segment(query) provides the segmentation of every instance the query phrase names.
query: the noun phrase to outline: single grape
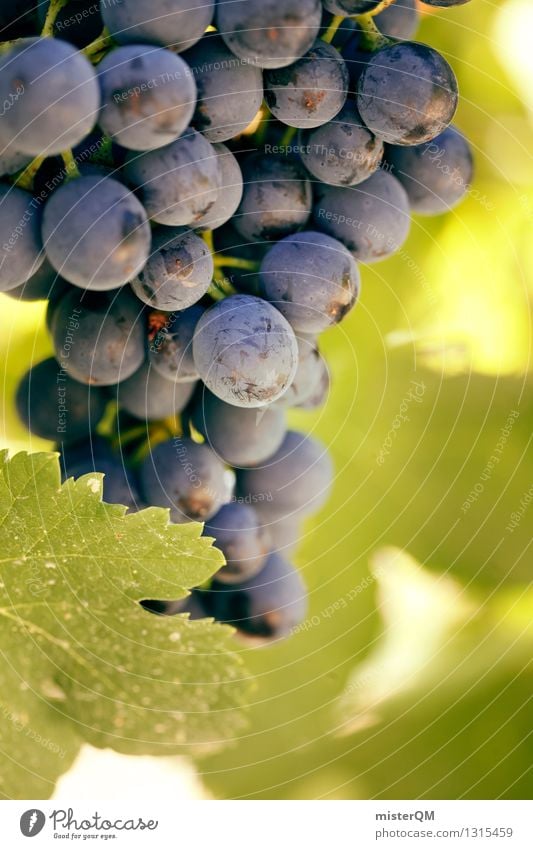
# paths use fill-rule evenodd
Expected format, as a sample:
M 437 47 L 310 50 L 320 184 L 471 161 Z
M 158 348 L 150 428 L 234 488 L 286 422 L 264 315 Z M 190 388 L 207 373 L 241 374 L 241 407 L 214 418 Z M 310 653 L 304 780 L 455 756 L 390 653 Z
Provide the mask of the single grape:
M 7 292 L 23 284 L 37 272 L 44 260 L 44 252 L 42 248 L 41 229 L 42 210 L 38 200 L 29 193 L 16 187 L 0 184 L 0 291 Z
M 181 412 L 190 400 L 194 390 L 194 382 L 182 383 L 172 382 L 163 377 L 148 363 L 144 363 L 132 376 L 118 384 L 111 392 L 118 404 L 119 408 L 144 421 L 158 420 L 173 416 Z
M 238 495 L 249 499 L 261 517 L 274 520 L 282 518 L 305 516 L 318 510 L 328 499 L 333 476 L 332 464 L 325 446 L 310 436 L 290 430 L 286 435 L 282 445 L 263 467 L 240 471 L 238 477 Z
M 250 241 L 275 240 L 287 235 L 304 226 L 310 215 L 312 204 L 312 194 L 311 185 L 302 166 L 296 158 L 269 154 L 253 153 L 246 158 L 242 167 L 244 186 L 243 198 L 232 223 L 239 234 Z
M 357 260 L 366 263 L 379 261 L 391 255 L 401 247 L 407 237 L 410 226 L 410 215 L 408 197 L 400 182 L 388 172 L 379 170 L 364 182 L 354 187 L 337 187 L 322 185 L 317 188 L 314 214 L 316 226 L 343 243 Z
M 230 587 L 214 581 L 211 589 L 201 594 L 206 597 L 204 604 L 207 609 L 216 620 L 233 626 L 243 635 L 269 642 L 288 636 L 293 628 L 302 622 L 305 617 L 307 608 L 307 594 L 300 573 L 282 556 L 274 551 L 269 557 L 263 569 L 256 575 L 246 581 Z
M 253 65 L 239 60 L 228 48 L 220 36 L 215 33 L 207 33 L 184 57 L 191 68 L 198 90 L 198 100 L 192 124 L 211 142 L 222 142 L 233 138 L 243 131 L 252 121 L 260 108 L 263 96 L 263 84 L 261 70 Z
M 380 4 L 383 0 L 321 0 L 325 9 L 334 14 L 344 16 L 362 14 L 372 10 Z
M 298 355 L 296 339 L 289 323 L 274 307 L 259 298 L 246 295 L 234 295 L 221 300 L 205 312 L 198 323 L 193 340 L 193 355 L 195 364 L 201 378 L 209 389 L 222 400 L 239 407 L 261 407 L 278 399 L 292 382 L 297 367 Z
M 233 502 L 222 507 L 206 524 L 203 532 L 204 536 L 215 538 L 215 545 L 224 555 L 227 563 L 216 573 L 216 580 L 224 584 L 233 584 L 242 582 L 256 575 L 264 565 L 269 552 L 270 540 L 269 534 L 262 525 L 253 507 L 249 505 Z
M 241 59 L 263 68 L 277 68 L 289 65 L 305 54 L 313 43 L 319 32 L 322 12 L 320 0 L 285 0 L 281 3 L 276 0 L 218 0 L 215 21 L 217 29 L 231 51 Z
M 333 119 L 342 108 L 346 100 L 349 80 L 346 64 L 336 48 L 318 39 L 303 57 L 293 64 L 284 68 L 265 71 L 264 75 L 265 83 L 265 99 L 270 110 L 277 119 L 290 126 L 301 128 L 311 128 L 320 126 Z
M 432 139 L 444 130 L 453 118 L 457 105 L 458 95 L 457 82 L 453 71 L 442 55 L 429 46 L 415 42 L 401 41 L 384 47 L 375 52 L 362 71 L 358 84 L 357 104 L 362 119 L 372 132 L 389 143 L 397 145 L 415 145 Z
M 116 179 L 86 176 L 65 183 L 50 196 L 44 208 L 42 234 L 48 259 L 61 275 L 76 286 L 97 291 L 114 289 L 133 279 L 145 265 L 150 252 L 151 234 L 145 211 L 135 196 Z
M 131 282 L 131 287 L 139 299 L 150 306 L 164 311 L 183 310 L 193 305 L 205 295 L 210 285 L 213 274 L 213 258 L 204 240 L 186 228 L 159 227 L 153 234 L 151 254 L 145 266 Z
M 99 123 L 103 130 L 123 147 L 135 150 L 152 150 L 169 144 L 183 133 L 193 116 L 196 103 L 196 85 L 190 68 L 182 58 L 169 50 L 149 45 L 125 45 L 109 52 L 97 67 L 101 96 L 101 107 Z
M 197 131 L 189 128 L 177 140 L 160 149 L 139 154 L 129 153 L 124 170 L 127 179 L 135 188 L 150 218 L 159 223 L 172 226 L 193 226 L 207 214 L 217 199 L 221 182 L 220 168 L 216 154 L 211 144 Z
M 112 385 L 126 379 L 139 369 L 145 359 L 145 342 L 146 334 L 141 306 L 133 294 L 127 289 L 111 293 L 82 292 L 75 287 L 59 300 L 52 313 L 51 328 L 56 357 L 66 371 L 75 379 L 85 384 Z
M 391 38 L 402 39 L 411 39 L 418 28 L 419 22 L 419 16 L 417 8 L 417 0 L 394 0 L 396 1 L 375 16 L 374 21 L 381 33 Z
M 120 43 L 152 43 L 168 47 L 179 53 L 189 48 L 200 39 L 213 19 L 215 0 L 153 0 L 148 4 L 143 0 L 103 0 L 102 5 L 102 16 L 105 24 L 116 41 Z
M 0 57 L 0 102 L 12 101 L 10 108 L 2 117 L 5 133 L 20 152 L 34 156 L 43 154 L 52 155 L 70 148 L 82 140 L 91 130 L 96 120 L 99 107 L 99 94 L 97 80 L 92 66 L 85 56 L 68 43 L 54 38 L 36 38 L 24 40 Z
M 354 103 L 349 101 L 333 121 L 315 129 L 302 132 L 299 139 L 300 155 L 303 163 L 309 172 L 320 181 L 330 185 L 341 186 L 353 186 L 369 178 L 378 168 L 383 155 L 383 144 L 363 123 Z
M 205 310 L 202 306 L 195 305 L 183 311 L 171 313 L 152 312 L 148 315 L 149 335 L 149 360 L 154 369 L 165 379 L 181 383 L 193 382 L 198 380 L 199 376 L 194 363 L 192 351 L 192 342 L 195 329 L 198 322 Z
M 473 159 L 470 147 L 464 136 L 455 127 L 451 126 L 430 142 L 415 146 L 407 147 L 388 146 L 386 152 L 387 163 L 391 166 L 391 171 L 403 185 L 407 193 L 412 211 L 420 214 L 433 215 L 449 211 L 463 198 L 471 182 L 473 173 Z
M 304 407 L 311 410 L 324 402 L 329 386 L 329 374 L 326 364 L 315 343 L 306 338 L 298 338 L 299 362 L 295 377 L 291 385 L 282 397 L 275 403 L 275 407 L 281 409 L 292 407 Z
M 421 0 L 424 5 L 428 5 L 438 7 L 449 7 L 457 5 L 462 5 L 470 1 L 468 0 Z
M 274 245 L 262 261 L 260 274 L 261 288 L 265 298 L 274 304 L 295 330 L 305 333 L 319 333 L 342 320 L 355 304 L 360 286 L 360 275 L 353 257 L 341 242 L 324 234 L 311 231 L 304 231 L 287 237 Z
M 256 466 L 265 461 L 277 451 L 282 443 L 286 432 L 285 416 L 281 410 L 269 407 L 260 410 L 237 407 L 226 403 L 205 389 L 196 400 L 192 412 L 192 421 L 195 427 L 204 437 L 212 449 L 225 463 L 236 468 L 243 468 Z
M 208 446 L 196 443 L 187 438 L 175 437 L 174 439 L 158 444 L 142 464 L 140 471 L 141 489 L 147 503 L 157 506 L 169 507 L 172 521 L 179 523 L 190 521 L 206 521 L 216 514 L 222 505 L 230 501 L 234 487 L 234 474 L 224 466 Z
M 322 406 L 327 400 L 330 390 L 330 374 L 328 366 L 323 356 L 319 352 L 317 361 L 315 361 L 313 371 L 313 389 L 308 395 L 306 391 L 305 399 L 298 398 L 297 406 L 302 409 L 307 410 L 314 410 Z
M 212 145 L 216 154 L 219 167 L 220 181 L 218 196 L 215 202 L 205 214 L 195 221 L 195 230 L 214 230 L 232 219 L 242 199 L 243 191 L 243 179 L 241 170 L 237 160 L 233 153 L 223 143 L 216 143 Z
M 6 292 L 9 297 L 24 301 L 37 301 L 42 300 L 55 299 L 67 290 L 69 284 L 60 277 L 45 257 L 43 262 L 35 273 L 24 283 L 17 287 Z
M 105 410 L 106 399 L 102 391 L 96 387 L 90 388 L 72 379 L 55 359 L 51 357 L 35 365 L 24 375 L 17 389 L 16 404 L 19 416 L 27 428 L 34 434 L 44 439 L 71 442 L 86 436 L 97 425 Z

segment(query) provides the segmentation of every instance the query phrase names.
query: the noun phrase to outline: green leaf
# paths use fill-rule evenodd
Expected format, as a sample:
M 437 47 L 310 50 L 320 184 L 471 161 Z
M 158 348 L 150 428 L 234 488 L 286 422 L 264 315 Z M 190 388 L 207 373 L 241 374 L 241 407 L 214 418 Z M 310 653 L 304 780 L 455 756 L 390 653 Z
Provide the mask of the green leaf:
M 0 455 L 0 645 L 3 661 L 0 676 L 0 746 L 4 754 L 0 789 L 6 797 L 41 798 L 51 794 L 54 780 L 67 768 L 82 741 L 128 753 L 168 754 L 190 750 L 191 744 L 213 748 L 243 727 L 242 707 L 247 688 L 241 660 L 232 649 L 231 630 L 210 620 L 190 621 L 187 615 L 160 618 L 144 610 L 138 603 L 145 598 L 176 599 L 187 596 L 187 590 L 207 580 L 223 564 L 223 557 L 201 533 L 201 524 L 170 525 L 167 511 L 156 507 L 128 516 L 124 507 L 101 502 L 102 475 L 93 474 L 61 484 L 57 456 L 19 453 L 10 461 L 5 452 Z M 50 747 L 35 745 L 36 734 L 51 739 Z M 22 767 L 12 771 L 12 762 Z

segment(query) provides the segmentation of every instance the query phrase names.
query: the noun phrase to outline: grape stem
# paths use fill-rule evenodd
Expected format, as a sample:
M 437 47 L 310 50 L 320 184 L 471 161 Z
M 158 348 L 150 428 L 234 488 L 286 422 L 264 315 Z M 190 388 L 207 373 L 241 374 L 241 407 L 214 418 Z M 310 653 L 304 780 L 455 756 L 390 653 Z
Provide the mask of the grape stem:
M 41 155 L 32 160 L 17 176 L 14 181 L 14 185 L 20 188 L 28 191 L 32 191 L 34 182 L 34 178 L 42 164 L 46 160 L 46 155 Z
M 328 28 L 324 34 L 320 39 L 326 43 L 331 44 L 335 35 L 336 35 L 338 29 L 341 25 L 345 19 L 343 15 L 338 15 L 333 17 Z
M 215 268 L 232 268 L 255 271 L 259 270 L 259 262 L 252 260 L 248 260 L 240 258 L 218 254 L 213 257 L 214 264 Z
M 356 16 L 355 19 L 361 31 L 361 47 L 369 52 L 373 52 L 392 43 L 390 39 L 385 36 L 381 33 L 373 20 L 376 10 L 371 13 Z M 380 7 L 376 7 L 378 10 Z
M 294 138 L 297 132 L 297 128 L 293 127 L 288 127 L 283 134 L 280 140 L 280 146 L 285 147 L 289 146 Z
M 108 29 L 105 26 L 104 28 L 99 36 L 82 49 L 82 53 L 95 64 L 96 64 L 102 59 L 104 55 L 113 45 L 113 39 Z
M 61 9 L 68 4 L 69 0 L 50 0 L 49 6 L 46 15 L 44 24 L 41 33 L 41 37 L 53 37 L 54 24 Z
M 80 172 L 75 159 L 71 150 L 68 150 L 61 153 L 62 158 L 65 166 L 65 174 L 67 180 L 79 177 L 81 176 Z

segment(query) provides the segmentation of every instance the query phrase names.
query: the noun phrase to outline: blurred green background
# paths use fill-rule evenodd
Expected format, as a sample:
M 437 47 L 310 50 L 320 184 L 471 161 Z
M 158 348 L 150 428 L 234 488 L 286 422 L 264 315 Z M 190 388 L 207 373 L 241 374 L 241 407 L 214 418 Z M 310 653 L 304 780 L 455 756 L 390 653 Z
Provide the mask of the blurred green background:
M 248 731 L 233 746 L 197 762 L 208 791 L 220 798 L 530 798 L 532 790 L 530 775 L 531 626 L 533 602 L 530 592 L 533 485 L 529 445 L 533 415 L 530 387 L 531 293 L 533 282 L 533 87 L 533 7 L 525 0 L 494 4 L 475 0 L 466 6 L 425 14 L 417 37 L 443 52 L 456 70 L 462 95 L 456 122 L 471 140 L 476 156 L 476 176 L 470 196 L 451 214 L 430 219 L 415 217 L 407 244 L 393 260 L 363 268 L 363 291 L 359 305 L 343 325 L 325 335 L 323 347 L 334 378 L 329 402 L 321 412 L 292 414 L 293 424 L 316 434 L 329 446 L 337 466 L 334 493 L 326 508 L 308 524 L 296 558 L 310 590 L 310 615 L 301 630 L 285 643 L 264 649 L 241 649 L 256 683 Z M 17 381 L 29 364 L 50 353 L 42 304 L 16 304 L 2 296 L 0 340 L 5 404 L 2 442 L 14 450 L 50 448 L 50 444 L 28 436 L 14 416 L 13 397 Z

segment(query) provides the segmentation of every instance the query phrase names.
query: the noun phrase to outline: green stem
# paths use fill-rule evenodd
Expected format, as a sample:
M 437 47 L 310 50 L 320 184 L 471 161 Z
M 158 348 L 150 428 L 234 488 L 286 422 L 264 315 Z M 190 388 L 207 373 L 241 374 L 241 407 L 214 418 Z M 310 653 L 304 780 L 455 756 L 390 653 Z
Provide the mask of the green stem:
M 394 0 L 381 0 L 383 1 L 367 13 L 369 17 L 374 17 L 382 12 L 396 1 Z
M 67 5 L 70 0 L 50 0 L 48 9 L 43 27 L 41 33 L 41 37 L 53 37 L 54 33 L 54 25 L 58 15 L 62 8 Z
M 280 146 L 285 147 L 289 146 L 292 142 L 298 131 L 296 127 L 288 127 L 283 134 L 280 140 Z
M 386 46 L 392 41 L 380 32 L 373 19 L 375 13 L 369 13 L 364 15 L 354 16 L 362 34 L 361 45 L 363 49 L 373 52 Z
M 108 29 L 105 26 L 101 34 L 81 51 L 84 55 L 96 64 L 103 56 L 100 54 L 104 54 L 109 48 L 113 46 L 113 39 Z
M 324 34 L 320 39 L 327 43 L 331 44 L 336 33 L 338 29 L 345 19 L 343 15 L 339 15 L 333 17 L 331 22 L 328 28 Z
M 41 155 L 32 160 L 19 174 L 14 181 L 14 185 L 28 191 L 33 191 L 34 178 L 46 157 L 45 155 Z
M 75 178 L 82 176 L 81 175 L 74 157 L 71 150 L 68 150 L 61 153 L 61 156 L 63 160 L 65 167 L 66 178 L 67 180 Z
M 203 231 L 201 235 L 211 253 L 214 254 L 214 247 L 213 230 Z
M 0 42 L 0 55 L 4 53 L 9 51 L 13 47 L 20 44 L 24 41 L 23 37 L 11 40 Z
M 253 138 L 257 146 L 262 145 L 265 141 L 269 126 L 269 120 L 272 116 L 264 101 L 260 109 L 261 117 L 258 128 L 254 134 Z
M 213 257 L 215 268 L 232 268 L 255 271 L 259 270 L 260 263 L 253 260 L 249 260 L 220 254 Z

